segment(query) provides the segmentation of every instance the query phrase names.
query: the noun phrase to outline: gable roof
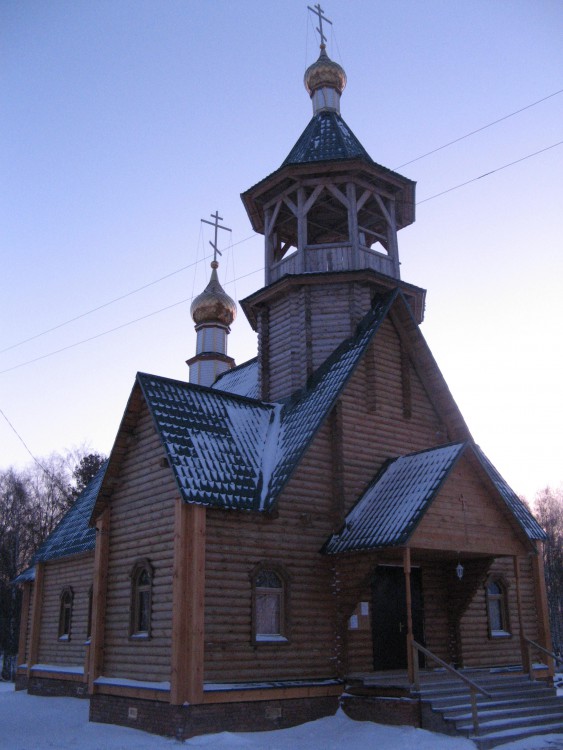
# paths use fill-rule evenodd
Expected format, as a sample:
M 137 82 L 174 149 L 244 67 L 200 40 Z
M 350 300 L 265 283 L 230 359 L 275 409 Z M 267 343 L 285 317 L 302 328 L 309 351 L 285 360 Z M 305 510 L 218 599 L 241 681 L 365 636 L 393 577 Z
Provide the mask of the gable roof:
M 327 554 L 332 554 L 404 545 L 411 536 L 448 475 L 463 453 L 468 450 L 478 457 L 480 463 L 529 539 L 544 539 L 545 534 L 537 522 L 496 471 L 479 448 L 472 443 L 462 442 L 435 448 L 395 458 L 385 464 L 346 518 L 343 528 L 328 539 L 322 551 Z
M 174 473 L 177 484 L 184 501 L 209 506 L 247 510 L 259 509 L 260 501 L 263 456 L 270 426 L 276 415 L 276 406 L 204 387 L 138 372 L 137 382 L 141 389 Z
M 40 546 L 34 557 L 34 563 L 41 562 L 89 551 L 95 549 L 95 529 L 90 526 L 89 522 L 92 512 L 108 463 L 104 462 L 100 469 L 76 500 L 53 531 Z

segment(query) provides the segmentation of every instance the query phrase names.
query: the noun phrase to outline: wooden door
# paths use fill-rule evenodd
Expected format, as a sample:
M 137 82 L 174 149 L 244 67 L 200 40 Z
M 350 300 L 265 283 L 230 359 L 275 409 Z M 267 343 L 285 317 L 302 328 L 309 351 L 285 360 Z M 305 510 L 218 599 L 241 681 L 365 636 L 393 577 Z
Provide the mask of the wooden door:
M 374 662 L 374 670 L 407 669 L 407 623 L 405 577 L 403 569 L 399 567 L 378 566 L 375 570 L 372 582 L 372 629 Z M 423 645 L 423 624 L 421 578 L 420 569 L 411 569 L 411 584 L 413 631 L 415 640 Z

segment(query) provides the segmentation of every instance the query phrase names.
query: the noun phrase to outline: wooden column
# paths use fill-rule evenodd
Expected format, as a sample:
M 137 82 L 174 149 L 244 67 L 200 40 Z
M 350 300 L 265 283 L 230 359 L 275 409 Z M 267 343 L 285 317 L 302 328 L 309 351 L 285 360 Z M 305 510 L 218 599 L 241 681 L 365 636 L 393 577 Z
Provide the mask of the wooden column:
M 415 670 L 413 650 L 412 644 L 414 639 L 413 632 L 412 606 L 411 583 L 411 561 L 410 548 L 406 547 L 403 553 L 403 564 L 405 579 L 406 607 L 407 621 L 407 664 L 409 681 L 414 684 L 415 678 Z
M 92 627 L 90 647 L 88 677 L 88 691 L 92 695 L 94 687 L 94 681 L 102 674 L 105 631 L 106 605 L 108 578 L 109 541 L 110 525 L 110 516 L 111 508 L 107 506 L 96 522 L 96 543 L 94 559 L 94 576 L 92 602 Z
M 205 551 L 206 511 L 205 507 L 186 503 L 178 497 L 176 501 L 175 520 L 173 581 L 172 660 L 170 702 L 175 705 L 181 705 L 186 702 L 198 704 L 203 701 L 205 576 Z
M 543 542 L 536 539 L 537 555 L 532 557 L 532 563 L 537 614 L 539 644 L 549 651 L 553 653 L 553 648 L 550 629 L 549 616 L 545 578 L 543 550 L 544 546 Z M 553 678 L 554 670 L 554 663 L 550 658 L 549 663 L 549 675 Z
M 520 569 L 518 556 L 514 555 L 513 558 L 513 564 L 516 586 L 517 603 L 520 639 L 520 646 L 523 669 L 529 674 L 531 667 L 530 660 L 530 653 L 525 638 L 522 610 L 521 586 L 520 579 Z
M 26 663 L 27 651 L 27 644 L 29 621 L 29 610 L 31 602 L 31 594 L 32 584 L 29 582 L 24 582 L 23 587 L 20 617 L 20 625 L 18 643 L 18 653 L 16 665 L 16 669 L 21 664 Z
M 348 205 L 348 225 L 349 237 L 352 247 L 352 268 L 356 269 L 360 267 L 359 235 L 358 220 L 358 211 L 356 195 L 356 189 L 355 184 L 350 182 L 346 186 L 346 193 Z
M 30 676 L 32 666 L 37 663 L 39 651 L 40 633 L 42 613 L 42 606 L 45 562 L 38 562 L 35 566 L 35 579 L 32 606 L 32 616 L 30 642 L 27 666 L 28 670 L 28 676 Z
M 298 273 L 304 273 L 307 269 L 307 260 L 305 256 L 307 240 L 307 214 L 305 210 L 305 191 L 303 187 L 299 187 L 297 193 L 297 231 L 298 253 Z

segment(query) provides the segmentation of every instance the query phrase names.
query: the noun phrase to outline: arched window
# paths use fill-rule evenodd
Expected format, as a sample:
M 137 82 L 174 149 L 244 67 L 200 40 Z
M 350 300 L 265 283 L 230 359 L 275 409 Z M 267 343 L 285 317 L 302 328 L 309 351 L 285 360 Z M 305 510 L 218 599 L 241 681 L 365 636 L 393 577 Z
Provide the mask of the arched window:
M 270 568 L 259 566 L 252 575 L 253 591 L 253 634 L 255 642 L 286 642 L 288 638 L 287 617 L 288 612 L 287 601 L 288 596 L 286 575 L 277 568 Z
M 493 638 L 500 637 L 506 637 L 510 635 L 510 629 L 508 613 L 507 590 L 507 586 L 503 579 L 499 577 L 490 577 L 486 584 L 486 596 L 489 636 Z
M 131 602 L 130 625 L 130 637 L 135 638 L 150 638 L 151 626 L 152 592 L 153 569 L 149 561 L 145 559 L 136 562 L 131 572 Z
M 72 615 L 73 593 L 72 589 L 69 587 L 65 587 L 61 593 L 60 598 L 59 623 L 58 636 L 59 640 L 64 641 L 70 640 Z

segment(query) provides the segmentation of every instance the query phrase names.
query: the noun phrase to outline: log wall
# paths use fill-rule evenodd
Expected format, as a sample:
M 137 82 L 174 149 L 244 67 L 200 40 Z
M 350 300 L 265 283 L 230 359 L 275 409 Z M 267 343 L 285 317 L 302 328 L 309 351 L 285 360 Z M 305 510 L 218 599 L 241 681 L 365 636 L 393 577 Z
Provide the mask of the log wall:
M 333 677 L 336 673 L 335 593 L 333 589 L 332 561 L 318 552 L 331 531 L 331 515 L 330 430 L 328 424 L 320 430 L 308 455 L 284 492 L 275 515 L 267 517 L 229 511 L 207 510 L 206 590 L 205 603 L 205 681 L 214 682 Z M 288 643 L 252 643 L 252 592 L 251 573 L 259 563 L 280 565 L 288 576 Z
M 172 579 L 174 524 L 174 506 L 177 489 L 168 464 L 163 462 L 165 455 L 146 405 L 143 404 L 136 428 L 130 438 L 130 446 L 122 462 L 118 486 L 111 497 L 110 543 L 105 631 L 103 675 L 149 681 L 168 681 L 170 677 L 172 611 Z M 129 639 L 131 592 L 130 574 L 135 562 L 146 557 L 154 568 L 152 599 L 151 639 Z
M 84 667 L 88 624 L 89 594 L 92 581 L 94 552 L 90 552 L 46 562 L 45 566 L 37 662 L 43 664 L 66 666 Z M 72 588 L 73 596 L 70 637 L 67 641 L 59 639 L 60 596 L 63 590 L 68 587 Z
M 439 493 L 425 514 L 415 532 L 410 543 L 414 547 L 426 549 L 449 550 L 460 553 L 478 553 L 496 555 L 526 554 L 528 550 L 521 538 L 522 532 L 518 533 L 515 521 L 511 517 L 501 498 L 483 483 L 468 462 L 467 457 L 462 457 L 451 471 Z

